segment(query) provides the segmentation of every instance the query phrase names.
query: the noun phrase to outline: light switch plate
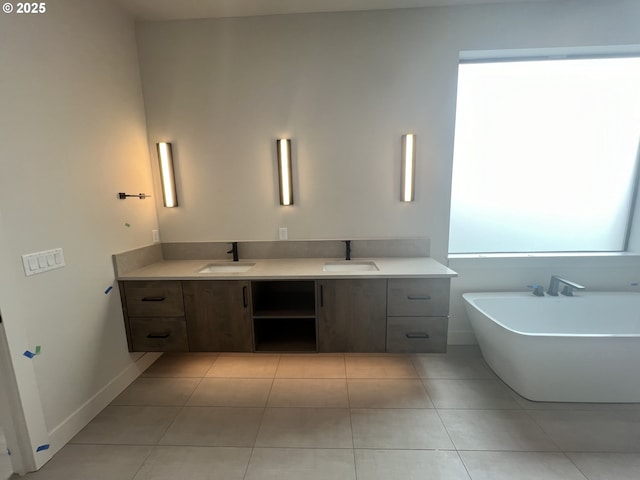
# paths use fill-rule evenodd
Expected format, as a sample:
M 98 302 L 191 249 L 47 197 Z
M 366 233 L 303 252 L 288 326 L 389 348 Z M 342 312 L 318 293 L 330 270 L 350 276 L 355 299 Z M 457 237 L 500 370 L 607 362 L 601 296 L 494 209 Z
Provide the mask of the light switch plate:
M 60 268 L 65 267 L 65 262 L 62 248 L 55 249 L 28 254 L 22 255 L 23 266 L 25 272 L 25 276 L 29 276 Z
M 160 239 L 159 230 L 152 230 L 152 239 L 153 243 L 159 243 L 160 241 Z
M 285 227 L 280 227 L 279 230 L 279 239 L 282 240 L 287 240 L 288 238 L 288 229 Z

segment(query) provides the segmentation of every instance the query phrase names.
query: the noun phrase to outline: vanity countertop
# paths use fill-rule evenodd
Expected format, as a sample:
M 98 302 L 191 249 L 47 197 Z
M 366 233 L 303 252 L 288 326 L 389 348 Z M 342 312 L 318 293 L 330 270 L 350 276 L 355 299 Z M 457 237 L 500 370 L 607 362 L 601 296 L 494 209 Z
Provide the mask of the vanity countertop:
M 350 262 L 336 258 L 297 258 L 275 259 L 243 259 L 236 263 L 229 260 L 163 260 L 119 275 L 118 280 L 239 280 L 316 279 L 325 278 L 329 279 L 368 278 L 447 278 L 456 277 L 457 273 L 430 257 L 381 257 L 379 258 L 353 258 Z M 219 271 L 212 273 L 198 273 L 203 268 L 212 263 L 223 267 L 250 263 L 255 264 L 245 272 L 229 272 Z M 374 262 L 379 270 L 357 270 L 363 263 Z M 334 264 L 339 271 L 324 271 L 327 263 Z M 350 263 L 355 269 L 349 268 Z

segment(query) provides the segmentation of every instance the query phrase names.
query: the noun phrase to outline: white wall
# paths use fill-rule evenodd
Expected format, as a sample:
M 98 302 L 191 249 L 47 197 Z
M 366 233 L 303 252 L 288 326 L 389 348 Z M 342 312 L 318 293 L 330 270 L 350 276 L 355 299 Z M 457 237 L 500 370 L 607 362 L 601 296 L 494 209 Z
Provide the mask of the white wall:
M 288 226 L 291 239 L 397 236 L 430 236 L 433 257 L 446 260 L 457 66 L 461 50 L 507 49 L 640 43 L 640 3 L 633 1 L 581 1 L 343 13 L 141 23 L 137 29 L 151 152 L 157 140 L 174 142 L 181 207 L 176 209 L 158 208 L 163 241 L 276 240 L 277 226 Z M 400 134 L 411 131 L 418 134 L 417 201 L 409 205 L 398 202 Z M 293 137 L 296 205 L 287 209 L 278 205 L 274 139 L 279 136 Z
M 138 36 L 150 141 L 173 141 L 181 206 L 175 210 L 159 207 L 162 241 L 276 240 L 279 226 L 288 226 L 290 239 L 422 237 L 435 232 L 437 225 L 447 225 L 449 184 L 440 180 L 448 178 L 452 122 L 441 120 L 453 114 L 445 109 L 455 100 L 455 83 L 446 83 L 447 76 L 435 76 L 430 65 L 439 64 L 440 51 L 429 46 L 424 30 L 429 19 L 424 11 L 402 12 L 302 15 L 138 24 Z M 400 136 L 408 131 L 417 133 L 419 158 L 416 203 L 400 203 Z M 278 205 L 275 153 L 275 138 L 289 135 L 293 140 L 295 205 L 287 208 Z M 438 254 L 443 255 L 443 239 L 440 234 Z M 424 86 L 431 84 L 435 87 L 425 92 Z M 455 58 L 448 69 L 455 68 Z
M 137 27 L 150 147 L 157 141 L 174 141 L 181 206 L 176 209 L 158 208 L 163 241 L 275 240 L 278 226 L 288 226 L 291 239 L 393 236 L 430 236 L 432 257 L 446 262 L 457 69 L 460 51 L 640 45 L 640 3 L 636 0 L 567 1 L 438 8 L 170 22 L 146 22 Z M 501 289 L 518 290 L 553 273 L 574 275 L 591 287 L 623 288 L 634 274 L 638 262 L 626 256 L 623 260 L 584 259 L 566 264 L 557 259 L 456 261 L 450 264 L 461 276 L 453 282 L 451 342 L 474 341 L 458 295 L 465 290 Z M 278 207 L 273 140 L 282 134 L 294 138 L 296 205 L 290 208 Z M 400 135 L 411 130 L 418 134 L 417 201 L 404 206 L 398 200 Z
M 153 187 L 149 161 L 133 20 L 105 1 L 61 0 L 47 3 L 48 12 L 41 15 L 0 15 L 0 103 L 2 110 L 0 117 L 0 233 L 4 237 L 1 276 L 0 304 L 18 380 L 28 384 L 29 368 L 35 380 L 35 391 L 26 392 L 32 402 L 39 394 L 46 429 L 52 441 L 73 434 L 73 419 L 81 407 L 133 365 L 136 357 L 128 353 L 117 286 L 108 296 L 104 290 L 114 283 L 111 254 L 151 243 L 151 230 L 158 225 L 153 201 L 117 200 L 116 192 L 151 192 Z M 62 246 L 67 264 L 65 268 L 25 278 L 20 255 Z M 32 350 L 39 344 L 43 352 L 31 361 L 21 355 L 26 349 Z

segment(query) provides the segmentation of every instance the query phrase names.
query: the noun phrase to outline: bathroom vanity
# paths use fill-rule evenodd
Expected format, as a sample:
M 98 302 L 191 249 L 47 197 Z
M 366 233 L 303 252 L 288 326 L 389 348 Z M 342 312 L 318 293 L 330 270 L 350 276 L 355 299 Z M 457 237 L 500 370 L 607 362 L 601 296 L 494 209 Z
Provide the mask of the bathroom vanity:
M 351 261 L 322 258 L 255 259 L 237 263 L 226 260 L 160 260 L 118 275 L 126 331 L 130 351 L 200 352 L 213 351 L 260 352 L 446 352 L 450 280 L 456 273 L 429 257 L 376 257 Z

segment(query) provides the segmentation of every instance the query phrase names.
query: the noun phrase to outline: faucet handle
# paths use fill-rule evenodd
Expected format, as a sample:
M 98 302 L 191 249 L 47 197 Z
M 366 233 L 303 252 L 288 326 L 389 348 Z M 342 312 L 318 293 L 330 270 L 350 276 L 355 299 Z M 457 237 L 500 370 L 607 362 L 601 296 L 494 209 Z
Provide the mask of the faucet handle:
M 532 293 L 536 296 L 543 297 L 544 295 L 544 288 L 540 285 L 535 284 L 531 285 L 528 285 L 528 287 L 533 289 Z

